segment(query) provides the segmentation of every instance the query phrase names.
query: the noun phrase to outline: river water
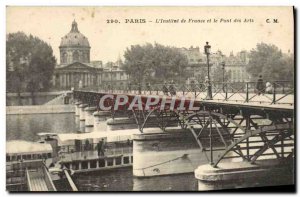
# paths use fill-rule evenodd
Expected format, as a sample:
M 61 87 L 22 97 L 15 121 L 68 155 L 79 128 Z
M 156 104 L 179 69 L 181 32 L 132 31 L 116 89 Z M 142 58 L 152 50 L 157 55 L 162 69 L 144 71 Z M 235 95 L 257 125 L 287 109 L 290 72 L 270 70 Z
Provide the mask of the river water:
M 75 176 L 74 180 L 80 191 L 198 191 L 198 184 L 193 173 L 192 173 L 145 178 L 136 178 L 132 176 L 132 168 L 123 168 L 121 169 L 117 169 L 106 171 L 101 171 L 89 173 L 82 173 Z M 6 125 L 7 129 L 6 136 L 6 140 L 25 140 L 34 141 L 38 140 L 38 136 L 36 134 L 40 132 L 61 133 L 75 132 L 81 129 L 78 121 L 73 113 L 67 113 L 63 114 L 42 114 L 20 115 L 6 115 Z M 202 183 L 200 188 L 203 190 L 223 189 L 230 188 L 253 187 L 277 184 L 275 185 L 288 184 L 286 181 L 282 182 L 275 181 L 275 182 L 268 178 L 264 180 L 253 180 L 231 183 L 220 183 L 214 184 Z

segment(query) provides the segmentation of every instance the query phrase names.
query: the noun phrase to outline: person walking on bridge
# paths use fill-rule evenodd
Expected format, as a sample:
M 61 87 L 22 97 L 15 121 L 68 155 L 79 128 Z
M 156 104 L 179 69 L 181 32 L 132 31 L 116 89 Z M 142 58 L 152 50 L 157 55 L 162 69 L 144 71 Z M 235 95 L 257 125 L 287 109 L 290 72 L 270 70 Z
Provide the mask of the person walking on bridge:
M 131 93 L 131 82 L 129 82 L 128 85 L 128 92 Z
M 138 94 L 142 94 L 142 89 L 141 84 L 142 83 L 138 82 Z
M 269 94 L 273 93 L 273 87 L 271 83 L 269 82 L 267 82 L 266 85 L 266 93 Z
M 169 87 L 170 92 L 171 96 L 176 96 L 176 92 L 175 85 L 174 81 L 172 80 Z
M 166 81 L 164 81 L 163 87 L 162 87 L 164 95 L 168 96 L 168 89 Z
M 151 93 L 151 86 L 149 82 L 147 83 L 146 84 L 146 88 L 150 95 Z
M 264 94 L 265 87 L 262 77 L 262 75 L 259 75 L 259 79 L 258 79 L 256 84 L 256 88 L 258 95 L 263 94 Z

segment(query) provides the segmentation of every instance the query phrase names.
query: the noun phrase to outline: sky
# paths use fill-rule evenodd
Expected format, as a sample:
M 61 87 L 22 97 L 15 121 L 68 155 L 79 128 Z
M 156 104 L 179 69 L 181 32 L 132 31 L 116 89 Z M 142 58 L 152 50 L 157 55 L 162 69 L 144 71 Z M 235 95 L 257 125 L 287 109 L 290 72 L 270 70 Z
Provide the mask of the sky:
M 262 42 L 274 44 L 284 52 L 293 51 L 294 43 L 293 12 L 292 7 L 37 7 L 18 7 L 8 6 L 6 10 L 6 33 L 11 33 L 19 31 L 36 36 L 50 44 L 53 49 L 54 53 L 59 63 L 59 45 L 62 37 L 68 33 L 71 29 L 72 20 L 77 20 L 79 31 L 87 37 L 91 46 L 91 61 L 100 60 L 104 62 L 117 60 L 119 56 L 123 59 L 123 55 L 126 48 L 136 44 L 157 43 L 170 46 L 181 47 L 199 46 L 202 53 L 206 41 L 210 42 L 212 52 L 220 50 L 227 55 L 232 51 L 235 53 L 242 50 L 250 50 L 255 48 L 256 44 Z M 166 20 L 170 19 L 179 20 L 185 19 L 186 23 L 156 23 L 157 18 Z M 146 23 L 125 23 L 125 19 L 145 19 Z M 192 21 L 199 20 L 206 21 L 203 23 L 189 23 L 190 18 Z M 109 19 L 117 20 L 121 23 L 106 23 Z M 246 19 L 250 20 L 254 22 L 243 22 Z M 277 19 L 278 23 L 273 23 L 273 19 Z M 270 18 L 271 24 L 265 21 Z M 233 22 L 239 18 L 241 22 Z M 207 22 L 211 19 L 212 22 Z

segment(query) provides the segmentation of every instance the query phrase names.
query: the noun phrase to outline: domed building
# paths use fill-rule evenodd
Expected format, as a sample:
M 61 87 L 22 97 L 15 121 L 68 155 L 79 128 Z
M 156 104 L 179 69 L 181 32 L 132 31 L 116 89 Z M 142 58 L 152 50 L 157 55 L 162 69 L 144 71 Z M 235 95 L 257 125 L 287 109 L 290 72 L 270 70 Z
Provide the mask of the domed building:
M 59 47 L 60 53 L 60 64 L 56 66 L 54 73 L 53 80 L 53 84 L 56 89 L 63 90 L 74 88 L 76 89 L 81 88 L 95 88 L 112 87 L 125 88 L 128 80 L 128 76 L 124 71 L 120 69 L 120 62 L 118 61 L 109 65 L 103 66 L 101 61 L 90 61 L 90 52 L 91 48 L 89 43 L 88 38 L 79 31 L 77 22 L 74 20 L 72 23 L 70 32 L 61 38 L 61 42 Z
M 61 64 L 70 64 L 76 62 L 89 63 L 90 61 L 90 48 L 91 48 L 88 40 L 84 35 L 79 32 L 77 24 L 75 21 L 73 21 L 71 31 L 61 39 L 61 43 L 59 47 L 60 51 L 60 59 Z
M 102 66 L 102 62 L 98 61 L 90 62 L 90 50 L 91 48 L 87 37 L 80 33 L 77 22 L 75 20 L 72 22 L 71 31 L 67 34 L 61 38 L 61 42 L 59 47 L 60 53 L 60 64 L 56 66 L 54 78 L 54 86 L 58 89 L 83 88 L 86 87 L 98 86 L 101 84 Z

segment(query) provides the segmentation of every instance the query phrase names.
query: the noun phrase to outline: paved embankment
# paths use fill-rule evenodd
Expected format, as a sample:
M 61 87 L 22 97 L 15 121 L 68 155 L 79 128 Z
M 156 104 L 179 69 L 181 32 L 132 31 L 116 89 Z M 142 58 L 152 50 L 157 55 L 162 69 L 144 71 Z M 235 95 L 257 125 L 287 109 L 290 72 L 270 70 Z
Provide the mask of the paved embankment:
M 41 114 L 48 113 L 75 113 L 75 109 L 74 105 L 36 105 L 32 106 L 6 106 L 6 114 L 9 115 L 28 114 Z

